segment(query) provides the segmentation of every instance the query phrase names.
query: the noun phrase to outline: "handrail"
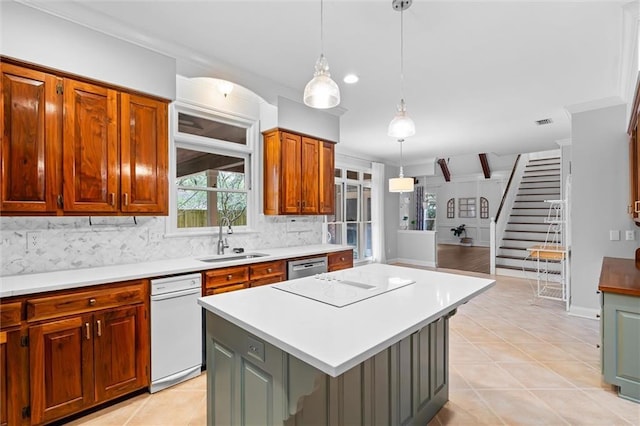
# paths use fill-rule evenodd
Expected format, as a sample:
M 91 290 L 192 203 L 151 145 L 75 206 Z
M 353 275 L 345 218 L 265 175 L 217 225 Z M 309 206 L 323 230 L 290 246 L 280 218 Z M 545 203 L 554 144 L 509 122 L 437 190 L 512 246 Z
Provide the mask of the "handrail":
M 496 222 L 497 221 L 499 217 L 504 204 L 512 182 L 519 161 L 521 156 L 519 153 L 516 159 L 506 187 L 503 193 L 503 196 L 495 217 Z

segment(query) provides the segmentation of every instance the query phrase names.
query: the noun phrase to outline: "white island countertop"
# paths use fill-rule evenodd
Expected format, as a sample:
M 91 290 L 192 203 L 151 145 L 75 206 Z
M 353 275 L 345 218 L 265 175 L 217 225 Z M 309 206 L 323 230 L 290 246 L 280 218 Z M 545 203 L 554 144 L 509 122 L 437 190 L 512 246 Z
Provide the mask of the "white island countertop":
M 134 263 L 37 273 L 6 276 L 0 277 L 0 298 L 60 290 L 146 278 L 150 278 L 242 265 L 292 258 L 326 254 L 338 251 L 352 249 L 352 247 L 340 245 L 319 244 L 315 245 L 249 250 L 242 254 L 230 253 L 221 256 L 204 253 L 198 256 Z M 267 256 L 244 259 L 225 259 L 244 255 L 249 253 L 261 253 Z M 222 259 L 216 262 L 205 262 L 201 260 L 207 258 Z
M 355 268 L 364 275 L 398 277 L 416 282 L 342 307 L 338 307 L 278 289 L 275 284 L 201 298 L 198 303 L 206 309 L 329 375 L 336 377 L 397 342 L 450 312 L 495 284 L 494 280 L 381 264 L 371 264 Z M 316 277 L 309 277 L 286 282 L 291 283 L 306 281 L 309 286 Z M 350 269 L 326 274 L 339 279 Z

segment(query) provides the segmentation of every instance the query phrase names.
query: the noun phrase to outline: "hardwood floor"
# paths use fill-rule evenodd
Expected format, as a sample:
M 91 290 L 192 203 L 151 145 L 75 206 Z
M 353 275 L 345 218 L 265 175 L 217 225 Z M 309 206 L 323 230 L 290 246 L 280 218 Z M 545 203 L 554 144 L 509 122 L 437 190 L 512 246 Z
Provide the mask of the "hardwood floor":
M 490 271 L 489 247 L 464 246 L 448 244 L 438 244 L 437 249 L 437 260 L 438 268 L 484 273 L 488 274 Z

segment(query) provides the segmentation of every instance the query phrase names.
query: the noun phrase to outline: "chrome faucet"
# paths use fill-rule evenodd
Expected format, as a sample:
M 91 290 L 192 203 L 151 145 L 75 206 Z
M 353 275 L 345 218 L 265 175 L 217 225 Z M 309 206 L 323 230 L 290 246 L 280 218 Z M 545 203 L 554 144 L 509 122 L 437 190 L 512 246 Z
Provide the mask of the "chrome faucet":
M 227 234 L 231 234 L 233 233 L 230 220 L 226 216 L 221 216 L 221 219 L 219 221 L 219 230 L 217 246 L 217 255 L 224 255 L 224 249 L 229 247 L 226 237 L 223 241 L 222 234 L 222 230 L 223 222 L 226 221 L 228 228 Z

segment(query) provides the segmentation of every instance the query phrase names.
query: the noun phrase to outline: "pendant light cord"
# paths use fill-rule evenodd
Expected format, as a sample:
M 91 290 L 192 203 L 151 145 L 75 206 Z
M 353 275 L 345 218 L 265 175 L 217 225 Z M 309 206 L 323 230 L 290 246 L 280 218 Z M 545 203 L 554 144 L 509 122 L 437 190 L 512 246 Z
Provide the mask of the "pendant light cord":
M 323 55 L 324 51 L 323 31 L 323 0 L 321 0 L 321 12 L 320 21 L 321 45 L 321 56 Z
M 400 166 L 399 177 L 402 178 L 404 177 L 403 170 L 403 152 L 402 147 L 404 139 L 399 139 L 398 141 L 400 144 Z
M 401 5 L 401 20 L 400 49 L 400 71 L 401 97 L 402 101 L 404 98 L 404 72 L 403 61 L 404 63 L 403 56 L 404 58 L 403 49 L 403 15 L 404 11 L 403 2 Z

